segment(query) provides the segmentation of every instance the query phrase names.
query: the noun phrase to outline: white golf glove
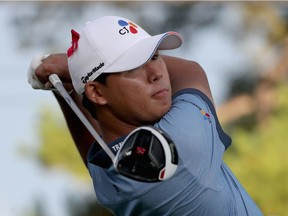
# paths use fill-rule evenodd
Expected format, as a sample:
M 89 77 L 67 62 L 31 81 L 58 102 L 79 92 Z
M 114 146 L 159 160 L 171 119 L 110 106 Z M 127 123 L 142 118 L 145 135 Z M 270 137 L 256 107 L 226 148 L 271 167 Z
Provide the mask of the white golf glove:
M 27 73 L 28 82 L 32 87 L 32 88 L 36 89 L 49 90 L 53 90 L 54 88 L 47 87 L 39 80 L 35 74 L 35 71 L 37 67 L 41 64 L 43 60 L 49 56 L 42 53 L 39 53 L 33 57 Z
M 61 95 L 55 87 L 53 87 L 52 83 L 48 82 L 45 84 L 40 81 L 35 74 L 35 71 L 37 67 L 41 64 L 43 60 L 49 56 L 49 55 L 41 53 L 39 53 L 33 57 L 30 65 L 28 71 L 27 76 L 28 82 L 34 89 L 51 90 L 59 95 Z M 68 94 L 70 94 L 73 92 L 73 88 L 72 90 L 68 91 Z

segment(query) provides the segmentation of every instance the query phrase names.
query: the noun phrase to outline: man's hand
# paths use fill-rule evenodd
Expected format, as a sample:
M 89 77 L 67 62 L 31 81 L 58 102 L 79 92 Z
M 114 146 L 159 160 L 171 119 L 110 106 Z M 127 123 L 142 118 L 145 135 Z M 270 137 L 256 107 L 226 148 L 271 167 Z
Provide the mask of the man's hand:
M 65 54 L 57 54 L 45 55 L 42 53 L 37 54 L 39 55 L 34 56 L 34 57 L 31 62 L 30 66 L 28 70 L 28 81 L 31 86 L 35 89 L 50 90 L 54 90 L 52 85 L 49 80 L 49 76 L 52 74 L 57 74 L 60 78 L 62 80 L 63 84 L 67 91 L 69 91 L 73 90 L 73 88 L 71 78 L 69 73 L 67 59 L 67 55 Z
M 44 53 L 40 53 L 36 55 L 35 55 L 31 61 L 30 66 L 29 66 L 27 75 L 28 83 L 33 87 L 31 88 L 38 89 L 49 90 L 51 89 L 46 89 L 44 84 L 41 82 L 40 81 L 36 75 L 35 76 L 35 71 L 37 67 L 41 64 L 44 59 L 48 57 L 49 56 L 44 54 Z

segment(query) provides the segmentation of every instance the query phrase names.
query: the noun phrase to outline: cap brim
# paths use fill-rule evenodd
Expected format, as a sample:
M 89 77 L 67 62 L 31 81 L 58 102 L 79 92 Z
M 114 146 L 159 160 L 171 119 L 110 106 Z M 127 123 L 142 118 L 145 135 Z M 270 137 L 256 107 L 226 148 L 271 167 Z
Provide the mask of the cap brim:
M 113 63 L 112 63 L 110 67 L 106 68 L 102 73 L 112 73 L 125 71 L 134 69 L 146 63 L 150 59 L 151 59 L 154 54 L 157 50 L 164 50 L 175 49 L 181 46 L 183 40 L 180 34 L 176 32 L 167 32 L 165 33 L 145 38 L 141 40 L 129 48 Z

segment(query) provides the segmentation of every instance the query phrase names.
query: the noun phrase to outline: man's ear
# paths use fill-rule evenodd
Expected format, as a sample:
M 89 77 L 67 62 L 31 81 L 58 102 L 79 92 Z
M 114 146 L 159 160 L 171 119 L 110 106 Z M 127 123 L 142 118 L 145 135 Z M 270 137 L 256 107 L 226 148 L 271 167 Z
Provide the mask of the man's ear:
M 105 98 L 102 93 L 102 90 L 100 90 L 104 87 L 99 83 L 95 82 L 87 82 L 85 86 L 85 93 L 88 99 L 93 102 L 100 105 L 105 105 L 107 102 Z

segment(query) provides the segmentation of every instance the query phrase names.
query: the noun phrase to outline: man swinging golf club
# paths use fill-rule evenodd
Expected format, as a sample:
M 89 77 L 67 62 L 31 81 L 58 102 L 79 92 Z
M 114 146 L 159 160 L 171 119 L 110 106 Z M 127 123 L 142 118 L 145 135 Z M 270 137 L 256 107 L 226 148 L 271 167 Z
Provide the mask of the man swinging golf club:
M 75 143 L 91 175 L 98 201 L 116 215 L 172 215 L 176 216 L 193 215 L 225 216 L 230 215 L 246 215 L 257 216 L 262 214 L 256 205 L 222 159 L 224 153 L 231 143 L 231 139 L 222 129 L 218 120 L 208 82 L 204 71 L 196 62 L 168 56 L 160 55 L 159 50 L 178 48 L 182 43 L 182 38 L 177 32 L 172 32 L 151 36 L 135 23 L 123 17 L 104 16 L 86 24 L 80 34 L 72 30 L 72 44 L 66 54 L 55 54 L 43 59 L 40 65 L 27 76 L 32 87 L 34 82 L 40 82 L 43 86 L 33 88 L 50 89 L 49 77 L 55 73 L 61 80 L 67 91 L 71 91 L 71 96 L 94 129 L 99 133 L 113 154 L 116 155 L 114 165 L 106 150 L 102 150 L 95 139 L 70 108 L 62 97 L 55 94 L 62 110 Z M 161 170 L 170 164 L 175 169 L 167 179 Z M 168 164 L 162 162 L 168 159 Z

